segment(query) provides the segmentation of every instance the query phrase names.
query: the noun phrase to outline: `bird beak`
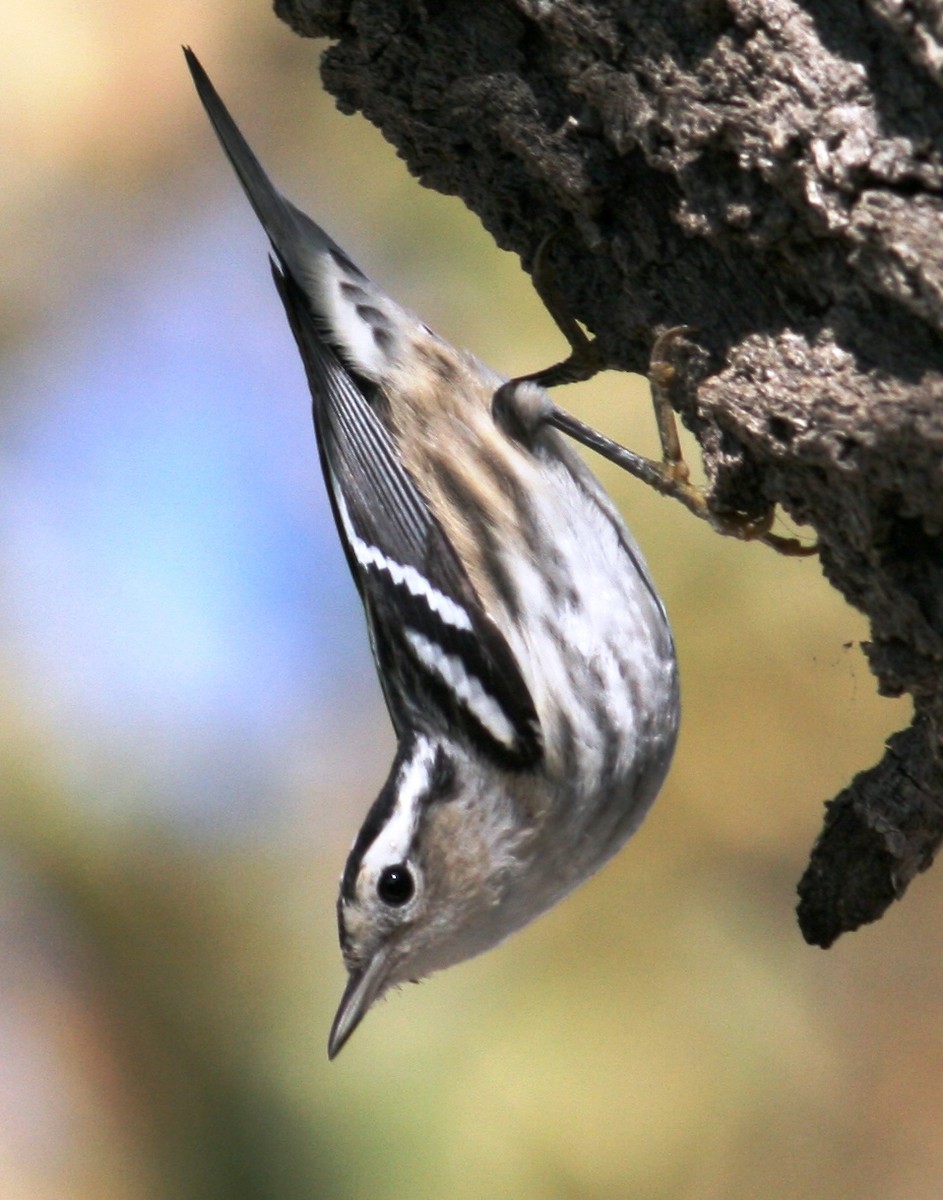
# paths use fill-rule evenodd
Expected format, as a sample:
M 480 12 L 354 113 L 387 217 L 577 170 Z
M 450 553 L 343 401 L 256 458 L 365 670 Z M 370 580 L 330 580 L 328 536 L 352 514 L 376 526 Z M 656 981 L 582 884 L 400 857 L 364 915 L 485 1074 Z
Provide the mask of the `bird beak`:
M 333 1060 L 353 1033 L 383 989 L 387 976 L 387 953 L 381 948 L 364 967 L 351 971 L 331 1029 L 328 1045 L 328 1058 Z

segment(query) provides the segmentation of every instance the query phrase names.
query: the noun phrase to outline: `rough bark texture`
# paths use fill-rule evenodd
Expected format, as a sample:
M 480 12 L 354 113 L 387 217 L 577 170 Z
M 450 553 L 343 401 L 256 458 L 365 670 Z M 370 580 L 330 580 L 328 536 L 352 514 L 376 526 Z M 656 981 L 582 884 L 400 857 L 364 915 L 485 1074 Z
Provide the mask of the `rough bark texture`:
M 832 801 L 800 890 L 799 920 L 806 938 L 820 946 L 880 914 L 931 861 L 943 835 L 943 337 L 943 10 L 936 0 L 414 0 L 277 0 L 277 12 L 301 34 L 334 38 L 323 59 L 323 79 L 343 109 L 364 111 L 426 185 L 463 197 L 500 244 L 530 262 L 543 236 L 561 229 L 552 253 L 559 286 L 572 312 L 592 330 L 612 364 L 644 372 L 655 329 L 693 325 L 671 398 L 703 448 L 713 507 L 761 517 L 777 503 L 816 530 L 828 579 L 871 620 L 870 662 L 882 693 L 914 697 L 915 722 L 889 741 L 883 758 Z

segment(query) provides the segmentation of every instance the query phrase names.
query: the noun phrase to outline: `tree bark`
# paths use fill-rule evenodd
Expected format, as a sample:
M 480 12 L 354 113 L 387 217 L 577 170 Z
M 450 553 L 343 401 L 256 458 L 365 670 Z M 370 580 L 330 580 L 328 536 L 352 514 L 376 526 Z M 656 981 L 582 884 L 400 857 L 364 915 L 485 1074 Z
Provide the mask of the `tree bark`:
M 424 184 L 462 197 L 501 245 L 531 263 L 544 236 L 560 230 L 551 252 L 557 284 L 571 312 L 591 329 L 610 364 L 645 372 L 654 332 L 683 323 L 692 326 L 671 399 L 702 447 L 713 509 L 761 519 L 777 504 L 816 530 L 827 579 L 872 623 L 867 653 L 881 693 L 913 696 L 915 721 L 887 743 L 885 755 L 832 800 L 800 888 L 799 923 L 807 940 L 826 947 L 841 933 L 877 918 L 931 862 L 943 835 L 943 157 L 943 10 L 936 0 L 391 0 L 277 0 L 276 11 L 301 34 L 334 38 L 323 59 L 323 79 L 343 110 L 360 110 L 379 127 Z

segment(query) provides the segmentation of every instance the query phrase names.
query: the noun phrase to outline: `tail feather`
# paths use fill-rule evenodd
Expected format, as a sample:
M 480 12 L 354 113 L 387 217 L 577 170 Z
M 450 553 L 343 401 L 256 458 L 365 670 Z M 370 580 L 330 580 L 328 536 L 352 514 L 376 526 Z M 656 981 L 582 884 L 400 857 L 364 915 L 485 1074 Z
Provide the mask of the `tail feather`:
M 200 99 L 208 115 L 222 147 L 234 169 L 246 194 L 278 257 L 286 268 L 300 281 L 312 274 L 312 254 L 343 253 L 319 226 L 287 200 L 274 186 L 246 141 L 193 51 L 188 47 L 182 48 Z
M 252 206 L 269 239 L 281 269 L 295 281 L 307 299 L 316 331 L 349 368 L 378 383 L 388 372 L 410 330 L 420 329 L 429 337 L 429 331 L 374 284 L 347 255 L 316 223 L 279 193 L 265 173 L 192 50 L 184 46 L 184 54 L 202 104 Z

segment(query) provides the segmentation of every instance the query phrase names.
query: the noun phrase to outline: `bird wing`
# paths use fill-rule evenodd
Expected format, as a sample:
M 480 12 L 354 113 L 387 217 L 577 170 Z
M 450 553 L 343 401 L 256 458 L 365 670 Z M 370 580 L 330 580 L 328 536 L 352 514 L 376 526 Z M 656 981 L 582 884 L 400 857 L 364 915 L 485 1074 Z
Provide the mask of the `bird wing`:
M 275 251 L 273 274 L 303 360 L 312 393 L 319 452 L 338 530 L 365 609 L 375 660 L 393 722 L 399 737 L 429 721 L 436 712 L 488 748 L 509 767 L 534 765 L 542 751 L 539 721 L 532 696 L 504 634 L 482 604 L 452 544 L 401 460 L 393 434 L 380 415 L 390 405 L 379 378 L 384 356 L 361 313 L 383 318 L 384 330 L 394 329 L 407 315 L 369 280 L 323 230 L 277 191 L 252 152 L 193 52 L 183 49 L 199 95 L 221 143 Z M 362 305 L 368 289 L 371 307 Z
M 374 386 L 345 367 L 320 332 L 305 292 L 288 272 L 272 271 L 308 375 L 323 470 L 331 498 L 337 527 L 367 614 L 375 656 L 390 712 L 399 734 L 422 725 L 432 705 L 510 766 L 533 765 L 542 754 L 539 722 L 531 694 L 504 635 L 483 606 L 449 539 L 401 460 L 394 437 L 370 400 Z

